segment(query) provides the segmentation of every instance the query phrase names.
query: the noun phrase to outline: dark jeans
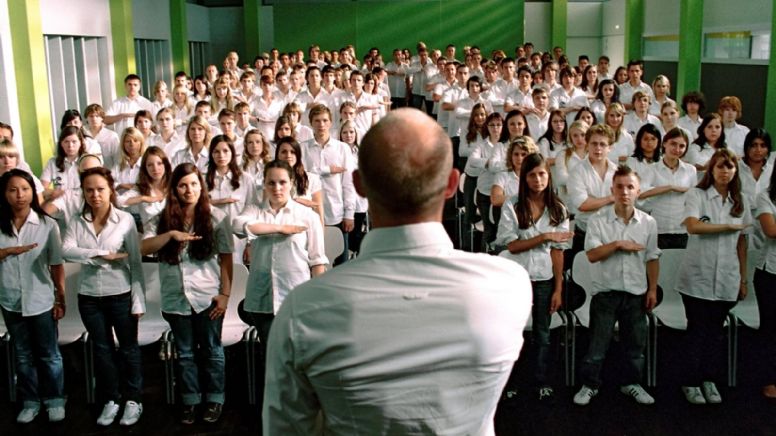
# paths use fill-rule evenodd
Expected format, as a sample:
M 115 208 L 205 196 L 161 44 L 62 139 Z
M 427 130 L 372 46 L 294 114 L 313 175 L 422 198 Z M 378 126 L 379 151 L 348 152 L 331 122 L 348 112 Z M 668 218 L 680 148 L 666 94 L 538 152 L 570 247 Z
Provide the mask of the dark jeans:
M 493 242 L 496 237 L 496 231 L 497 229 L 495 225 L 490 219 L 489 213 L 491 204 L 490 197 L 479 192 L 477 192 L 476 198 L 478 207 L 483 223 L 483 247 Z M 485 247 L 482 251 L 488 251 Z
M 456 136 L 451 138 L 453 155 L 453 166 L 457 169 L 462 172 L 464 168 L 460 166 L 460 156 L 459 152 L 460 142 L 460 136 Z
M 681 294 L 687 320 L 687 327 L 684 348 L 686 355 L 684 386 L 698 387 L 705 381 L 714 381 L 719 378 L 719 369 L 722 365 L 723 359 L 723 326 L 729 311 L 736 305 L 736 301 L 706 300 Z
M 141 402 L 142 387 L 141 354 L 138 342 L 138 319 L 131 314 L 131 297 L 130 292 L 114 296 L 98 297 L 79 295 L 78 302 L 81 319 L 88 332 L 93 345 L 98 399 L 104 403 L 112 400 L 118 404 L 122 398 L 127 401 Z M 119 344 L 117 352 L 114 341 L 114 331 Z M 122 385 L 124 395 L 120 395 L 120 382 Z
M 62 358 L 59 350 L 57 324 L 53 318 L 51 309 L 38 315 L 25 317 L 19 312 L 8 311 L 2 307 L 2 313 L 14 347 L 18 394 L 25 407 L 34 407 L 43 402 L 47 408 L 65 406 L 64 385 L 64 375 Z
M 343 222 L 338 223 L 334 226 L 339 228 L 343 234 L 344 248 L 343 253 L 335 259 L 332 265 L 333 266 L 339 265 L 348 261 L 349 257 L 349 239 L 348 234 L 344 230 Z M 331 262 L 331 259 L 328 260 Z
M 225 376 L 225 363 L 224 352 L 221 340 L 222 325 L 224 316 L 211 320 L 209 316 L 216 304 L 199 313 L 193 312 L 189 315 L 172 314 L 163 312 L 163 317 L 170 325 L 178 352 L 178 358 L 176 362 L 183 405 L 196 405 L 202 402 L 202 390 L 200 386 L 200 369 L 204 375 L 203 379 L 206 401 L 223 404 L 224 400 Z M 201 369 L 195 360 L 195 352 L 198 348 L 203 360 Z
M 433 113 L 434 101 L 432 100 L 425 100 L 426 107 L 426 111 L 427 115 L 435 119 L 436 120 L 437 119 L 437 115 Z
M 759 268 L 755 270 L 753 282 L 757 300 L 760 319 L 760 327 L 758 333 L 761 341 L 759 349 L 761 353 L 760 358 L 763 363 L 764 368 L 764 372 L 762 376 L 762 384 L 767 385 L 776 383 L 776 274 L 772 274 Z
M 391 109 L 396 109 L 402 107 L 406 107 L 407 103 L 407 101 L 405 97 L 391 97 Z
M 464 202 L 466 223 L 473 226 L 479 219 L 476 212 L 476 203 L 475 196 L 478 177 L 471 177 L 467 175 L 464 184 Z
M 550 340 L 550 327 L 551 315 L 549 311 L 553 289 L 554 280 L 551 279 L 543 281 L 532 281 L 533 298 L 532 315 L 532 331 L 533 339 L 537 354 L 536 358 L 535 379 L 538 387 L 547 385 L 547 376 L 549 364 Z
M 682 249 L 686 248 L 688 240 L 688 234 L 675 234 L 665 233 L 663 234 L 658 234 L 658 248 L 663 249 Z
M 411 97 L 412 103 L 412 107 L 413 107 L 420 110 L 424 110 L 423 105 L 425 101 L 425 97 L 422 95 L 415 94 L 413 93 Z
M 268 340 L 268 335 L 275 316 L 271 313 L 250 312 L 244 309 L 244 300 L 239 303 L 238 310 L 238 314 L 242 321 L 251 326 L 255 327 L 258 333 L 259 339 L 262 346 L 265 350 Z
M 349 249 L 353 251 L 354 253 L 358 253 L 360 249 L 360 245 L 365 233 L 364 231 L 364 227 L 366 220 L 366 212 L 356 212 L 354 215 L 354 230 L 348 233 L 347 236 Z
M 564 251 L 564 270 L 568 270 L 572 268 L 574 259 L 576 254 L 584 250 L 584 244 L 586 236 L 586 232 L 575 226 L 574 229 L 574 235 L 572 241 L 572 247 Z
M 590 306 L 590 342 L 588 351 L 582 362 L 580 372 L 581 380 L 583 384 L 595 389 L 601 385 L 600 371 L 614 332 L 615 322 L 619 322 L 620 339 L 624 353 L 626 364 L 622 379 L 620 383 L 624 385 L 641 383 L 645 359 L 644 350 L 647 338 L 647 328 L 644 295 L 636 295 L 621 291 L 610 291 L 596 294 L 592 298 Z

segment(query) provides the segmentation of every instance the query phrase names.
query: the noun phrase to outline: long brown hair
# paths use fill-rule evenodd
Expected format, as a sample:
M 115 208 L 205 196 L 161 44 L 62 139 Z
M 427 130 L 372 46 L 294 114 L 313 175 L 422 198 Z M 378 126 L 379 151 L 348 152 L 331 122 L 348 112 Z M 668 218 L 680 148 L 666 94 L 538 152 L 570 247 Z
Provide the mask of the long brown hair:
M 154 146 L 147 148 L 145 153 L 143 155 L 136 185 L 141 195 L 149 195 L 151 192 L 151 186 L 153 182 L 152 178 L 148 172 L 146 165 L 150 156 L 155 156 L 160 158 L 165 169 L 165 172 L 160 184 L 166 195 L 170 188 L 169 184 L 172 170 L 170 161 L 163 150 L 164 149 Z
M 191 258 L 202 261 L 209 259 L 213 255 L 215 246 L 213 226 L 211 219 L 211 208 L 204 179 L 196 166 L 190 163 L 184 163 L 179 165 L 173 170 L 166 205 L 160 215 L 157 234 L 162 234 L 170 230 L 187 231 L 184 221 L 185 213 L 177 193 L 177 185 L 183 177 L 196 173 L 202 190 L 193 215 L 194 220 L 191 230 L 202 239 L 188 242 L 188 253 Z M 180 255 L 183 249 L 183 245 L 172 238 L 158 251 L 159 261 L 174 265 L 180 263 Z
M 287 144 L 293 148 L 296 158 L 296 162 L 292 169 L 294 172 L 294 184 L 297 196 L 301 196 L 305 195 L 309 187 L 309 179 L 308 177 L 302 161 L 302 151 L 301 147 L 297 141 L 290 137 L 281 138 L 276 147 L 275 159 L 278 160 L 282 144 Z
M 535 168 L 540 166 L 544 167 L 548 174 L 548 183 L 546 188 L 543 193 L 545 206 L 549 212 L 551 226 L 557 226 L 568 218 L 567 210 L 563 203 L 558 196 L 553 184 L 551 171 L 544 157 L 538 153 L 532 153 L 524 158 L 521 168 L 519 180 L 518 199 L 514 206 L 514 208 L 519 224 L 519 228 L 526 229 L 535 224 L 530 209 L 530 195 L 527 180 L 527 174 Z
M 60 171 L 65 171 L 64 162 L 66 158 L 62 143 L 65 138 L 72 135 L 76 135 L 81 144 L 78 153 L 79 157 L 83 155 L 86 151 L 85 137 L 80 129 L 74 126 L 65 126 L 62 130 L 59 136 L 57 144 L 57 151 L 55 161 L 56 168 Z
M 708 163 L 708 168 L 700 182 L 696 186 L 701 189 L 706 190 L 714 186 L 713 169 L 720 164 L 730 165 L 735 169 L 735 173 L 732 179 L 728 184 L 728 194 L 731 198 L 733 203 L 730 214 L 734 217 L 739 217 L 743 214 L 744 209 L 741 182 L 739 175 L 738 157 L 733 152 L 726 148 L 720 148 L 713 154 Z
M 211 141 L 209 148 L 209 157 L 206 178 L 208 189 L 209 190 L 215 189 L 215 178 L 217 170 L 213 155 L 216 146 L 222 142 L 227 144 L 231 154 L 231 159 L 228 165 L 228 169 L 232 176 L 230 183 L 233 189 L 239 189 L 240 185 L 240 178 L 242 174 L 242 171 L 236 161 L 236 154 L 233 142 L 225 135 L 216 135 Z

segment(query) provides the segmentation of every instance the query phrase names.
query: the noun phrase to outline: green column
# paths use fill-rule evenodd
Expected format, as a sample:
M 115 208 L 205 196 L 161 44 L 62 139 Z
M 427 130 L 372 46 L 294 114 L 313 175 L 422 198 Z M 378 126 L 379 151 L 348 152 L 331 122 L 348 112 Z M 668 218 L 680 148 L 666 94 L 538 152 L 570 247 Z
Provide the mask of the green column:
M 244 29 L 246 53 L 242 55 L 248 62 L 252 62 L 253 58 L 260 53 L 260 33 L 261 11 L 261 0 L 243 0 Z
M 525 41 L 525 0 L 514 0 L 515 6 L 515 33 L 517 38 L 515 42 L 524 43 Z
M 170 0 L 171 32 L 171 44 L 174 70 L 190 72 L 190 59 L 188 43 L 188 28 L 186 8 L 187 0 Z
M 765 115 L 765 127 L 772 135 L 776 130 L 776 68 L 772 64 L 776 59 L 776 28 L 776 0 L 774 0 L 773 5 L 770 50 L 770 57 L 771 63 L 768 68 Z
M 566 51 L 567 33 L 567 13 L 568 9 L 567 0 L 552 0 L 552 18 L 551 49 L 557 46 L 561 47 Z
M 625 21 L 625 61 L 633 60 L 642 58 L 642 37 L 644 30 L 644 0 L 626 0 Z
M 679 98 L 687 92 L 700 89 L 703 30 L 703 0 L 681 0 L 680 9 L 679 48 L 680 53 L 677 72 L 676 97 Z
M 24 148 L 25 159 L 35 174 L 40 174 L 44 163 L 52 156 L 54 140 L 51 129 L 52 117 L 50 105 L 48 78 L 46 68 L 39 68 L 46 64 L 39 0 L 8 0 L 8 7 L 14 64 L 20 117 L 20 130 Z
M 116 95 L 124 95 L 124 79 L 128 74 L 137 72 L 134 45 L 134 35 L 132 21 L 132 4 L 131 0 L 110 0 L 109 6 L 110 10 L 113 55 L 115 78 Z

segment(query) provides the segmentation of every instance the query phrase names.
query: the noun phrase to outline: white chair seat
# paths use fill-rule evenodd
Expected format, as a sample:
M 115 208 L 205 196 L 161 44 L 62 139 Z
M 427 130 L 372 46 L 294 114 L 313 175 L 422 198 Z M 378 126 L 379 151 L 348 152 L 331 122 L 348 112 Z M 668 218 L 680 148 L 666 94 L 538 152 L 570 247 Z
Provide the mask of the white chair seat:
M 138 329 L 138 342 L 140 346 L 152 344 L 160 340 L 165 331 L 169 330 L 169 325 L 163 318 L 161 312 L 161 289 L 158 263 L 144 263 L 143 266 L 146 289 L 146 312 L 139 322 Z
M 344 251 L 344 244 L 343 233 L 338 227 L 332 226 L 324 226 L 324 249 L 330 265 L 333 265 L 335 259 L 341 255 Z
M 575 311 L 574 314 L 581 325 L 588 328 L 590 319 L 589 311 L 591 299 L 590 293 L 593 287 L 592 280 L 590 273 L 592 266 L 589 261 L 585 252 L 582 251 L 577 253 L 573 261 L 572 272 L 572 280 L 578 285 L 584 289 L 585 293 L 585 300 L 582 306 Z
M 65 298 L 66 308 L 65 315 L 58 323 L 58 343 L 61 345 L 67 345 L 77 341 L 83 336 L 86 330 L 82 323 L 78 306 L 78 276 L 81 268 L 80 264 L 74 263 L 64 263 L 65 275 Z
M 659 260 L 660 271 L 658 281 L 659 286 L 663 289 L 663 299 L 660 305 L 653 310 L 654 314 L 661 323 L 669 328 L 681 330 L 686 330 L 687 326 L 687 321 L 681 296 L 675 289 L 679 271 L 682 261 L 682 257 L 686 255 L 685 249 L 664 249 Z
M 248 270 L 243 264 L 235 264 L 233 268 L 233 274 L 231 292 L 222 330 L 222 342 L 223 346 L 227 346 L 232 345 L 242 340 L 245 333 L 250 327 L 242 321 L 238 313 L 238 305 L 245 297 L 248 275 Z

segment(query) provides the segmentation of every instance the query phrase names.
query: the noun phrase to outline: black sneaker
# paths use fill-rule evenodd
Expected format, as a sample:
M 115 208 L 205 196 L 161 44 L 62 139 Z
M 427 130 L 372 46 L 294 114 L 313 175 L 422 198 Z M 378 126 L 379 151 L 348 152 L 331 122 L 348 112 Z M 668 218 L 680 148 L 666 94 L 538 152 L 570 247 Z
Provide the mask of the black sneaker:
M 540 402 L 550 404 L 554 402 L 555 397 L 553 388 L 549 386 L 543 386 L 538 389 L 538 398 Z
M 222 411 L 222 404 L 218 403 L 208 403 L 203 419 L 206 422 L 210 423 L 214 423 L 218 421 L 221 415 Z
M 184 405 L 182 409 L 181 419 L 181 423 L 187 425 L 194 424 L 196 416 L 195 411 L 195 405 Z

